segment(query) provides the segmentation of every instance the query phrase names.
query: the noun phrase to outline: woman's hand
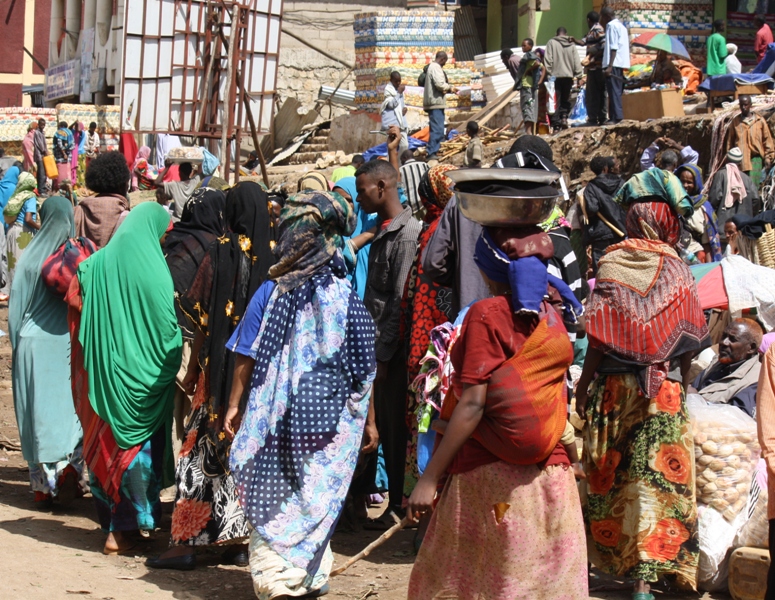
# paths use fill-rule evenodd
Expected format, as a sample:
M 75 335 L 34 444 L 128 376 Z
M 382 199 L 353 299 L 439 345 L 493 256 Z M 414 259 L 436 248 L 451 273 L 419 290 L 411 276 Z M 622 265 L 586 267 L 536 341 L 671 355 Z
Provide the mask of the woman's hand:
M 241 417 L 238 406 L 229 406 L 229 408 L 224 419 L 224 429 L 230 440 L 233 440 L 238 429 L 241 423 Z
M 184 378 L 181 384 L 182 389 L 188 396 L 192 396 L 195 394 L 198 381 L 198 370 L 196 367 L 196 360 L 192 358 L 191 362 Z
M 579 417 L 584 421 L 586 420 L 586 416 L 588 399 L 588 392 L 585 386 L 577 386 L 575 397 L 576 397 L 576 411 Z
M 414 522 L 418 522 L 427 511 L 432 510 L 433 502 L 436 496 L 437 482 L 430 478 L 423 476 L 419 481 L 415 487 L 409 499 L 406 516 Z
M 363 441 L 361 451 L 365 454 L 369 454 L 375 452 L 378 448 L 380 439 L 376 424 L 367 420 L 367 422 L 364 428 Z

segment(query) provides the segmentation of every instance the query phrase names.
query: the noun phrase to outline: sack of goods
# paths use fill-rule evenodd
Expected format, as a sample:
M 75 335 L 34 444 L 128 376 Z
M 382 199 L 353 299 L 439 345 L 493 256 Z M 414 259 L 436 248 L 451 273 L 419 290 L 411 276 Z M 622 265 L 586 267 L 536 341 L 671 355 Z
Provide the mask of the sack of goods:
M 174 163 L 184 163 L 201 164 L 204 159 L 204 154 L 200 147 L 185 147 L 181 146 L 181 147 L 172 148 L 167 155 L 168 160 Z
M 719 512 L 730 524 L 746 506 L 753 473 L 760 456 L 756 422 L 737 407 L 724 404 L 703 404 L 698 401 L 688 403 L 694 438 L 696 465 L 696 494 L 698 504 L 708 506 Z

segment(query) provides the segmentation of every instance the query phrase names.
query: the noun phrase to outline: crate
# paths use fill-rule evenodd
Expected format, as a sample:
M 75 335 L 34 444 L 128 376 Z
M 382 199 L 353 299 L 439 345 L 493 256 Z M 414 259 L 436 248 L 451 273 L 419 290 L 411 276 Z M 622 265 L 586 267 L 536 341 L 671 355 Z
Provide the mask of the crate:
M 770 564 L 770 557 L 769 550 L 756 548 L 745 547 L 736 549 L 731 556 L 729 564 L 729 590 L 734 600 L 764 600 L 767 587 L 767 577 Z
M 624 94 L 622 98 L 623 118 L 639 121 L 643 121 L 665 117 L 677 117 L 684 116 L 683 100 L 680 91 L 676 89 L 666 89 L 662 90 L 653 90 Z

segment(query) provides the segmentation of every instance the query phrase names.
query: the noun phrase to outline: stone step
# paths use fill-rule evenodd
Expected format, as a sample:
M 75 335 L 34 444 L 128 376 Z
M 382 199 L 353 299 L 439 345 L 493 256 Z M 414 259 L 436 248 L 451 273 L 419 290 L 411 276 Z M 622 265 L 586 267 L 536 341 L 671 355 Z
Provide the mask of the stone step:
M 289 163 L 292 164 L 304 164 L 313 163 L 322 155 L 317 152 L 297 152 L 290 158 Z
M 324 152 L 328 151 L 328 143 L 317 143 L 313 144 L 305 143 L 300 147 L 299 151 L 304 152 Z

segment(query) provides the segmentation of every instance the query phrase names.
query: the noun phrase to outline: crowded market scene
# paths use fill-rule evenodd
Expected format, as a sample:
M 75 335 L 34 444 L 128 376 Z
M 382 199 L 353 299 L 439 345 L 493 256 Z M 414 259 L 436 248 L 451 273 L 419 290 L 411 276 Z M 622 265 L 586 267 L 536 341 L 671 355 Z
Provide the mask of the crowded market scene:
M 352 4 L 303 1 L 29 0 L 5 20 L 16 58 L 0 78 L 0 450 L 0 569 L 6 598 L 141 598 L 289 600 L 293 598 L 523 600 L 775 600 L 775 569 L 769 551 L 775 524 L 775 0 L 620 1 L 591 0 L 385 0 Z

